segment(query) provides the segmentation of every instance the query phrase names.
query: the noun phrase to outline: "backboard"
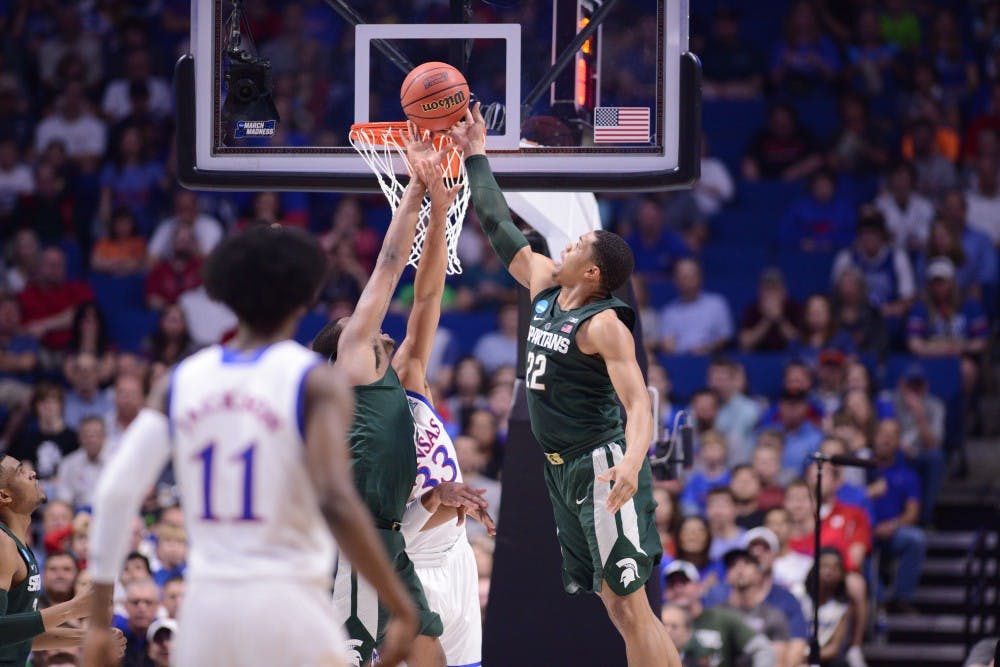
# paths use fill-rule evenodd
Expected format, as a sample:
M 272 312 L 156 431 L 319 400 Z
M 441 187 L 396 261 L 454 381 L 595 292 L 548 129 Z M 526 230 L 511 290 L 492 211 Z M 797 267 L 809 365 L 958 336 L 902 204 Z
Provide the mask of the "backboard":
M 348 142 L 349 127 L 355 122 L 404 120 L 399 101 L 399 86 L 411 68 L 428 60 L 448 62 L 464 73 L 474 97 L 484 104 L 490 129 L 487 145 L 492 166 L 502 187 L 519 190 L 652 190 L 685 187 L 699 176 L 700 64 L 688 51 L 688 0 L 222 0 L 192 0 L 191 54 L 179 60 L 175 80 L 178 110 L 178 172 L 181 182 L 191 188 L 378 191 L 376 180 Z

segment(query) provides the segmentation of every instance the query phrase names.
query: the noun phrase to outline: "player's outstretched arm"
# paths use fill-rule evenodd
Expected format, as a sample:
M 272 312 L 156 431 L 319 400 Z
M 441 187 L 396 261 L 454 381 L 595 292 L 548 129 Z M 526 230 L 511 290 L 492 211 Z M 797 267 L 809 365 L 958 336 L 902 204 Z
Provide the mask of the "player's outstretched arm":
M 372 517 L 355 490 L 347 442 L 347 430 L 353 410 L 353 399 L 349 382 L 336 368 L 317 366 L 309 373 L 306 384 L 306 448 L 307 466 L 319 499 L 321 510 L 341 549 L 360 574 L 371 583 L 392 616 L 383 645 L 379 649 L 380 663 L 392 667 L 406 658 L 417 632 L 417 616 L 413 602 L 395 573 L 374 528 Z
M 440 152 L 429 153 L 419 144 L 411 144 L 409 156 L 414 176 L 426 186 L 431 202 L 431 212 L 414 283 L 414 300 L 407 324 L 406 336 L 393 358 L 393 365 L 405 390 L 420 393 L 432 402 L 426 379 L 426 371 L 439 321 L 448 261 L 446 240 L 447 212 L 462 186 L 447 189 L 440 166 L 445 155 Z
M 599 313 L 589 320 L 580 335 L 579 345 L 582 352 L 597 355 L 604 359 L 610 380 L 626 412 L 626 450 L 621 461 L 597 479 L 602 482 L 615 482 L 608 500 L 608 511 L 616 512 L 634 495 L 638 487 L 638 474 L 647 455 L 653 434 L 652 412 L 649 397 L 641 371 L 635 356 L 635 344 L 631 332 L 611 309 Z
M 90 623 L 84 647 L 84 666 L 93 667 L 117 664 L 117 641 L 111 629 L 112 601 L 114 585 L 127 552 L 131 520 L 136 516 L 147 491 L 155 482 L 170 457 L 170 434 L 165 408 L 170 375 L 163 377 L 151 390 L 147 403 L 123 435 L 120 446 L 101 474 L 94 496 L 94 519 L 90 533 L 89 566 L 94 582 Z
M 375 372 L 374 344 L 381 327 L 399 280 L 408 260 L 413 242 L 418 214 L 425 190 L 424 184 L 417 178 L 411 178 L 390 223 L 372 274 L 360 296 L 354 312 L 339 339 L 336 364 L 347 376 L 353 385 L 366 384 L 376 379 Z M 422 142 L 411 124 L 408 145 Z
M 477 102 L 466 114 L 465 120 L 452 127 L 450 133 L 454 141 L 464 152 L 472 202 L 483 230 L 497 254 L 507 267 L 510 274 L 523 286 L 529 289 L 532 298 L 540 291 L 555 284 L 552 278 L 554 264 L 550 258 L 531 251 L 527 240 L 513 222 L 509 208 L 489 166 L 485 151 L 486 126 Z

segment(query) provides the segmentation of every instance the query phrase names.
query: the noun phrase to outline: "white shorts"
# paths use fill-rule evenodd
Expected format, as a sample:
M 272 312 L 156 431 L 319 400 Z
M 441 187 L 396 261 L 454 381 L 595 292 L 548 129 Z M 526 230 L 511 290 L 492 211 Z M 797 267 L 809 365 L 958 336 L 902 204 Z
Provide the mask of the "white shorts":
M 431 565 L 419 555 L 410 554 L 417 574 L 423 586 L 430 608 L 439 614 L 443 623 L 444 631 L 440 639 L 449 667 L 480 667 L 482 658 L 482 627 L 479 600 L 478 574 L 474 553 L 467 539 L 462 538 L 445 554 L 433 557 Z
M 198 582 L 190 585 L 181 609 L 177 637 L 173 645 L 171 664 L 175 667 L 209 666 L 214 667 L 245 667 L 270 665 L 285 667 L 344 667 L 347 663 L 344 653 L 345 641 L 343 630 L 335 620 L 329 591 L 320 586 L 283 581 L 240 581 L 229 582 Z

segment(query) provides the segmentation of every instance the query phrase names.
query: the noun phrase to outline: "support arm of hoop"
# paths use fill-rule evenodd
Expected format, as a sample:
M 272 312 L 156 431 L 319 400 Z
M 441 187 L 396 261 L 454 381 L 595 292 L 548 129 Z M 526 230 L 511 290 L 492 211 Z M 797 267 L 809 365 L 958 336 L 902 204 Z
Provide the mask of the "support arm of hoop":
M 468 174 L 472 201 L 481 225 L 493 248 L 507 268 L 521 249 L 529 245 L 527 239 L 513 223 L 509 208 L 490 168 L 486 155 L 471 155 L 466 160 L 466 167 Z

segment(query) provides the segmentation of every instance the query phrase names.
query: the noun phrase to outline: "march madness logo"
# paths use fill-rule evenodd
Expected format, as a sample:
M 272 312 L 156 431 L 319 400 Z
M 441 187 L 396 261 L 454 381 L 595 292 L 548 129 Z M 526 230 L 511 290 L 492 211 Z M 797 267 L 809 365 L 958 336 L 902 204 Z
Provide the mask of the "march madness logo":
M 271 136 L 275 135 L 276 125 L 276 120 L 256 121 L 246 121 L 242 120 L 235 123 L 235 138 L 241 138 Z
M 622 586 L 626 587 L 638 579 L 638 564 L 633 558 L 625 558 L 616 562 L 616 566 L 622 569 L 620 582 Z

